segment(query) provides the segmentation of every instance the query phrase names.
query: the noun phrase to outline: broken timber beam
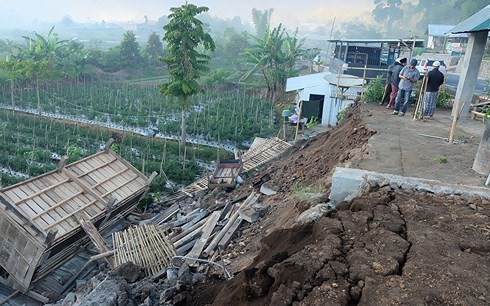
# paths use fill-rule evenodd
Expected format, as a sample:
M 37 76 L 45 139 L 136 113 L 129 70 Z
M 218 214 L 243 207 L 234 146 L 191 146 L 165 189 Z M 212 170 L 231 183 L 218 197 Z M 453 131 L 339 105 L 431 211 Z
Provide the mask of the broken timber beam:
M 233 215 L 230 218 L 226 224 L 223 228 L 214 238 L 208 246 L 203 252 L 202 255 L 206 258 L 208 257 L 210 253 L 214 250 L 223 237 L 233 224 L 238 217 L 239 217 L 239 213 L 241 205 L 240 205 Z M 247 202 L 248 198 L 247 199 L 244 203 Z M 251 195 L 255 194 L 256 193 L 252 193 Z
M 187 256 L 190 257 L 197 258 L 201 255 L 202 251 L 213 231 L 221 215 L 221 211 L 216 211 L 211 214 L 203 228 L 201 237 L 197 240 L 192 249 Z M 188 265 L 192 265 L 197 261 L 193 260 L 187 260 Z
M 109 251 L 95 255 L 90 257 L 90 261 L 96 261 L 96 260 L 104 258 L 110 256 L 114 255 L 115 251 L 113 250 L 109 250 Z
M 208 220 L 205 218 L 195 224 L 187 230 L 180 233 L 174 236 L 171 236 L 170 238 L 173 243 L 174 243 L 187 235 L 192 232 L 196 229 L 202 226 Z
M 218 248 L 222 250 L 226 248 L 228 245 L 232 237 L 237 230 L 241 224 L 243 219 L 242 218 L 240 215 L 233 223 L 226 232 L 218 244 Z
M 197 228 L 193 231 L 189 233 L 185 236 L 179 240 L 174 242 L 173 244 L 176 249 L 183 245 L 187 241 L 193 238 L 199 234 L 200 234 L 205 224 L 204 224 Z
M 104 241 L 102 237 L 93 224 L 93 223 L 86 219 L 86 217 L 81 213 L 75 214 L 77 220 L 95 246 L 98 248 L 101 253 L 104 253 L 110 251 Z M 113 258 L 107 258 L 103 258 L 108 262 L 109 266 L 113 269 L 115 266 Z

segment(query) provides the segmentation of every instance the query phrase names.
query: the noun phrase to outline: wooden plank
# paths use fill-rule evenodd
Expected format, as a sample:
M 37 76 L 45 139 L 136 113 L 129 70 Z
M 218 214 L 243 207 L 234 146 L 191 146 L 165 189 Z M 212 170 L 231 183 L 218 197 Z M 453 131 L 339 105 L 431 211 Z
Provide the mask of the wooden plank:
M 73 178 L 78 180 L 75 182 L 79 183 L 80 182 L 86 186 L 95 193 L 99 195 L 104 193 L 108 190 L 102 186 L 93 189 L 90 187 L 97 183 L 97 180 L 100 180 L 96 172 L 94 172 L 89 175 L 79 179 L 75 177 Z M 87 167 L 83 164 L 78 165 L 78 166 L 83 172 L 87 171 Z
M 113 189 L 112 190 L 108 190 L 105 194 L 102 195 L 102 197 L 106 197 L 107 195 L 111 194 L 117 190 L 120 189 L 125 186 L 132 182 L 134 180 L 135 180 L 139 178 L 137 175 L 135 176 L 129 180 L 128 180 L 123 184 L 119 186 L 117 186 Z
M 240 216 L 233 222 L 233 223 L 226 232 L 218 244 L 218 249 L 219 247 L 222 251 L 223 250 L 226 248 L 230 241 L 232 237 L 241 224 L 243 220 Z
M 214 211 L 208 219 L 203 228 L 201 237 L 197 240 L 192 249 L 187 256 L 195 258 L 200 258 L 201 253 L 205 246 L 215 227 L 221 215 L 221 211 Z M 187 260 L 188 264 L 191 265 L 195 263 L 195 260 Z
M 79 175 L 79 179 L 80 178 L 93 172 L 99 169 L 107 166 L 118 159 L 114 158 L 110 158 L 110 160 L 103 163 L 96 167 L 92 168 L 92 169 L 87 171 L 82 174 Z M 95 157 L 94 158 L 95 160 Z
M 48 212 L 57 208 L 63 205 L 72 199 L 82 194 L 82 192 L 80 191 L 70 196 L 59 202 L 55 205 L 51 206 L 48 210 L 44 211 L 37 215 L 32 218 L 32 220 L 38 218 L 44 214 L 48 213 Z
M 92 196 L 97 200 L 104 204 L 104 206 L 106 202 L 107 204 L 107 200 L 106 200 L 89 187 L 86 183 L 77 178 L 77 176 L 72 172 L 65 169 L 62 169 L 62 173 L 66 174 L 66 175 L 78 184 L 84 191 L 88 193 Z
M 66 179 L 50 186 L 36 192 L 22 199 L 16 203 L 14 204 L 18 205 L 41 194 L 45 193 L 47 191 L 57 187 L 69 181 L 69 179 Z
M 110 251 L 110 250 L 105 243 L 102 237 L 95 227 L 86 217 L 83 213 L 81 213 L 76 215 L 76 217 L 82 227 L 87 234 L 88 236 L 101 253 L 107 252 Z M 104 258 L 108 263 L 111 268 L 115 267 L 113 258 L 106 258 L 108 257 Z
M 175 242 L 181 239 L 191 233 L 198 228 L 199 228 L 205 224 L 209 217 L 203 219 L 197 223 L 193 225 L 187 230 L 180 233 L 174 236 L 171 236 L 170 238 L 172 242 Z
M 68 214 L 56 222 L 47 226 L 42 229 L 46 231 L 51 228 L 57 225 L 68 218 L 69 218 L 80 212 L 85 211 L 83 210 L 87 207 L 80 207 L 80 208 L 76 210 L 72 213 Z M 88 203 L 89 205 L 94 203 L 97 201 L 95 200 L 90 203 Z

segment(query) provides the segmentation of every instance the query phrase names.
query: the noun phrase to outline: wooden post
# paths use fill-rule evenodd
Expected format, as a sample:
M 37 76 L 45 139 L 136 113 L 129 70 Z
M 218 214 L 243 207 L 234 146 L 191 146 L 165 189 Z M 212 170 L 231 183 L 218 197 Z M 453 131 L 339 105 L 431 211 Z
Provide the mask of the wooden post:
M 208 219 L 206 223 L 203 228 L 201 237 L 197 240 L 192 249 L 188 254 L 187 257 L 199 258 L 205 245 L 209 239 L 221 215 L 221 211 L 215 211 Z M 195 262 L 195 260 L 187 260 L 189 265 L 193 265 Z
M 453 141 L 454 139 L 454 133 L 457 122 L 459 115 L 459 111 L 460 101 L 459 98 L 456 102 L 456 104 L 454 112 L 452 124 L 449 137 L 449 141 L 450 145 Z
M 156 171 L 154 171 L 147 180 L 147 185 L 149 186 L 154 179 L 158 174 Z
M 339 94 L 339 86 L 341 75 L 341 74 L 343 67 L 342 65 L 339 65 L 338 74 L 337 82 L 336 87 L 336 98 L 338 98 Z
M 108 153 L 111 147 L 115 140 L 112 138 L 110 138 L 107 142 L 104 149 L 105 152 Z
M 78 221 L 93 243 L 98 249 L 101 253 L 105 253 L 110 251 L 110 250 L 105 243 L 102 237 L 93 224 L 93 223 L 86 219 L 83 213 L 77 213 L 76 216 L 77 221 Z M 113 258 L 106 258 L 105 259 L 108 263 L 112 270 L 115 266 Z
M 299 105 L 299 111 L 297 123 L 296 128 L 294 141 L 296 142 L 298 138 L 298 134 L 301 118 L 302 110 L 302 106 L 303 102 L 304 101 L 300 100 Z
M 367 65 L 364 65 L 363 79 L 362 82 L 361 99 L 363 97 L 364 91 L 364 86 L 366 79 L 366 75 Z
M 63 155 L 60 160 L 57 167 L 57 171 L 58 173 L 61 172 L 61 171 L 65 166 L 67 162 L 68 158 L 66 155 Z

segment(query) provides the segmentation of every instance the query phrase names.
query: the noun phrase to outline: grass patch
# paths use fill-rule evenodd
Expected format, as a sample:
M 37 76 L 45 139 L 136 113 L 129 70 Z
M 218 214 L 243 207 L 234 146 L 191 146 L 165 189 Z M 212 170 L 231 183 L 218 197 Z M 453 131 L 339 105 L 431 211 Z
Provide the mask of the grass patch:
M 446 156 L 442 155 L 437 159 L 437 161 L 439 164 L 443 164 L 447 163 L 447 159 Z
M 314 194 L 320 194 L 324 192 L 324 188 L 323 187 L 320 183 L 317 183 L 307 186 L 301 184 L 303 183 L 299 182 L 295 182 L 293 190 L 293 195 L 296 199 L 304 201 L 308 201 Z

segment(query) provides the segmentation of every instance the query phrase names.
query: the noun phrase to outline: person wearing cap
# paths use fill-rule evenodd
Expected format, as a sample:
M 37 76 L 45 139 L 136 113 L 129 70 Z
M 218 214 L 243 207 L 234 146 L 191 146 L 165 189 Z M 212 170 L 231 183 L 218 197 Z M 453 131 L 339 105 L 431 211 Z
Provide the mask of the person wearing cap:
M 424 104 L 423 120 L 432 119 L 436 108 L 436 104 L 439 88 L 444 82 L 444 75 L 439 71 L 440 63 L 439 61 L 435 61 L 432 66 L 434 68 L 427 74 L 427 86 L 425 95 Z
M 398 91 L 398 87 L 400 82 L 399 74 L 402 69 L 407 63 L 407 59 L 405 58 L 400 58 L 396 59 L 395 63 L 391 69 L 391 87 L 390 100 L 387 106 L 387 109 L 392 108 L 393 108 Z
M 403 67 L 399 74 L 400 80 L 398 91 L 395 102 L 394 110 L 393 115 L 404 116 L 407 110 L 411 93 L 414 85 L 418 80 L 420 76 L 420 73 L 416 67 L 417 63 L 417 59 L 412 59 L 409 66 Z M 404 102 L 400 110 L 401 99 L 404 99 Z

